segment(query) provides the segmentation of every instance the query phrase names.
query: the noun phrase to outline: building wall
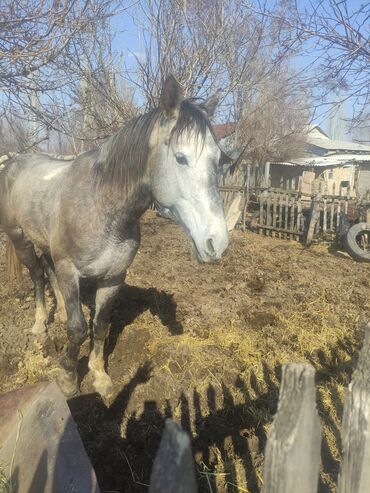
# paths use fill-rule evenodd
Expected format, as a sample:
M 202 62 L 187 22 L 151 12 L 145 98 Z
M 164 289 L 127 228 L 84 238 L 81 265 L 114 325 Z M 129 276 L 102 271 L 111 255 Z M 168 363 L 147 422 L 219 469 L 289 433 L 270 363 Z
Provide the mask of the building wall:
M 358 193 L 359 197 L 363 197 L 369 190 L 370 192 L 370 162 L 369 164 L 365 164 L 361 165 L 359 172 L 358 179 L 358 186 L 357 184 Z
M 271 180 L 270 186 L 275 188 L 294 189 L 300 190 L 305 193 L 315 193 L 319 192 L 331 195 L 356 195 L 355 184 L 355 166 L 345 166 L 329 168 L 315 167 L 305 168 L 301 166 L 289 166 L 277 164 L 272 164 L 270 172 Z
M 304 168 L 297 166 L 289 166 L 277 164 L 271 164 L 270 169 L 270 175 L 271 179 L 270 186 L 274 188 L 294 189 L 298 189 L 298 185 L 300 177 Z
M 355 173 L 356 167 L 352 165 L 350 166 L 346 166 L 334 168 L 325 169 L 321 174 L 319 178 L 324 181 L 326 190 L 324 188 L 323 192 L 332 195 L 347 195 L 354 196 L 356 195 L 355 184 Z

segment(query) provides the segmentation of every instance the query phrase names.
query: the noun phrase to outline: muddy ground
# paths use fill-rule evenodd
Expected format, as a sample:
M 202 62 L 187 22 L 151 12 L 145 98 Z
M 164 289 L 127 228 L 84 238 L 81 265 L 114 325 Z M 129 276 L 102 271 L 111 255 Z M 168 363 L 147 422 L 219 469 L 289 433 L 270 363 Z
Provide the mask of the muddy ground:
M 349 383 L 363 335 L 363 322 L 370 313 L 370 265 L 355 262 L 344 253 L 324 246 L 305 248 L 298 243 L 236 231 L 232 233 L 229 251 L 217 265 L 200 265 L 192 256 L 189 242 L 177 226 L 149 211 L 142 221 L 142 246 L 127 276 L 126 284 L 116 302 L 107 349 L 107 365 L 114 384 L 114 396 L 109 402 L 101 400 L 93 391 L 87 370 L 88 341 L 82 349 L 79 367 L 82 394 L 68 402 L 86 449 L 95 468 L 102 491 L 137 492 L 146 491 L 153 459 L 158 446 L 165 417 L 170 415 L 192 434 L 200 492 L 260 492 L 264 448 L 268 429 L 276 409 L 282 364 L 297 361 L 311 362 L 317 370 L 318 407 L 324 427 L 320 492 L 334 491 L 340 456 L 340 422 L 345 388 Z M 66 342 L 64 328 L 52 321 L 53 301 L 48 296 L 51 312 L 48 340 L 40 341 L 29 333 L 33 320 L 33 293 L 27 275 L 20 287 L 8 287 L 1 243 L 0 251 L 0 391 L 6 391 L 55 376 L 58 358 Z M 85 313 L 89 318 L 91 290 L 85 292 Z

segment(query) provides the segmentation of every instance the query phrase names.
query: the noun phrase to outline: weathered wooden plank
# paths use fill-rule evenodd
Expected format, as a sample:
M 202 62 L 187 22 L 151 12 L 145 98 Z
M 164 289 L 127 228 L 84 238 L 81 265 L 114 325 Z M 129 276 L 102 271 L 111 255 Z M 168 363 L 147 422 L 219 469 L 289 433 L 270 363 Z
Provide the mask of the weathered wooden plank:
M 314 377 L 315 371 L 310 364 L 289 364 L 284 366 L 277 413 L 275 417 L 269 433 L 265 454 L 264 479 L 263 493 L 315 493 L 317 489 L 320 461 L 321 426 L 316 407 Z
M 322 210 L 321 206 L 322 204 L 321 199 L 318 206 L 319 207 L 317 220 L 315 225 L 314 236 L 314 237 L 318 235 L 320 232 L 320 230 L 322 222 Z
M 266 162 L 264 166 L 264 186 L 269 187 L 270 181 L 270 162 Z
M 306 240 L 306 244 L 309 245 L 312 243 L 316 226 L 317 223 L 319 218 L 320 210 L 320 205 L 321 197 L 318 193 L 312 201 L 311 207 L 311 211 L 309 227 L 308 228 Z
M 272 230 L 282 234 L 290 234 L 293 232 L 289 229 L 280 228 L 276 227 L 263 225 L 258 225 L 258 229 L 259 228 L 272 231 Z M 303 236 L 305 234 L 301 231 L 299 232 L 295 232 L 294 234 L 299 236 Z
M 364 493 L 370 491 L 370 380 L 370 323 L 367 323 L 365 331 L 365 338 L 363 346 L 360 352 L 356 370 L 355 370 L 351 384 L 349 386 L 344 406 L 342 428 L 341 437 L 342 435 L 343 458 L 340 470 L 338 485 L 338 493 Z
M 276 193 L 273 193 L 272 198 L 272 225 L 275 231 L 277 226 L 277 224 L 276 226 L 277 212 L 277 205 L 278 197 Z M 278 236 L 280 235 L 276 232 L 275 232 L 274 236 Z
M 240 194 L 239 194 L 234 196 L 232 201 L 226 212 L 225 217 L 226 215 L 226 222 L 228 231 L 230 231 L 234 229 L 239 220 L 242 211 L 241 210 L 242 195 Z
M 264 193 L 261 193 L 260 197 L 259 198 L 260 203 L 259 220 L 259 224 L 262 225 L 264 224 Z M 259 234 L 261 234 L 263 233 L 263 229 L 259 229 Z
M 197 493 L 194 464 L 191 449 L 190 439 L 187 433 L 180 429 L 178 425 L 170 419 L 166 419 L 165 426 L 158 452 L 157 452 L 152 471 L 150 481 L 149 493 Z
M 323 201 L 323 233 L 325 234 L 327 230 L 327 199 L 324 198 Z
M 297 210 L 298 208 L 297 217 L 297 226 L 298 234 L 301 234 L 303 229 L 304 224 L 303 223 L 303 219 L 302 204 L 300 196 L 298 199 Z
M 277 229 L 282 228 L 283 228 L 283 195 L 280 193 L 279 193 L 278 214 Z M 283 237 L 282 233 L 279 233 L 279 237 L 281 238 Z
M 330 219 L 330 231 L 334 232 L 334 216 L 335 206 L 334 199 L 333 199 L 331 204 Z
M 271 194 L 267 192 L 266 205 L 266 224 L 267 226 L 271 226 L 272 224 L 272 209 Z M 268 231 L 270 230 L 265 230 Z
M 338 201 L 337 208 L 336 225 L 336 229 L 338 229 L 339 228 L 341 212 L 341 203 L 342 202 Z
M 290 195 L 286 194 L 285 199 L 285 210 L 284 225 L 284 229 L 287 230 L 288 230 L 288 216 L 289 200 L 289 196 Z M 287 235 L 284 235 L 284 238 L 288 237 L 289 238 Z
M 295 198 L 291 197 L 290 214 L 290 220 L 289 229 L 293 232 L 295 229 L 294 225 L 295 223 L 295 219 L 294 221 L 295 215 L 295 206 L 296 202 Z M 290 239 L 294 239 L 293 235 L 291 235 Z

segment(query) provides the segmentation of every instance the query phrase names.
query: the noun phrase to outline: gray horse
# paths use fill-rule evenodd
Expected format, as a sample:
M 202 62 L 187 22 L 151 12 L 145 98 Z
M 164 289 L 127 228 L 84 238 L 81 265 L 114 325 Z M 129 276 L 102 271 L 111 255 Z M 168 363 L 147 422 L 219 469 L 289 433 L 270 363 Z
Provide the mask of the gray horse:
M 97 149 L 87 152 L 68 162 L 41 155 L 20 155 L 12 159 L 0 173 L 0 224 L 10 239 L 9 264 L 16 259 L 28 268 L 35 287 L 36 319 L 32 333 L 45 332 L 47 317 L 44 296 L 44 273 L 46 273 L 56 296 L 59 310 L 66 319 L 69 344 L 61 361 L 63 369 L 58 383 L 67 396 L 77 393 L 77 363 L 80 346 L 87 336 L 87 326 L 81 307 L 79 289 L 80 279 L 94 279 L 97 285 L 95 314 L 93 322 L 94 345 L 89 358 L 89 368 L 93 373 L 95 390 L 105 397 L 112 392 L 112 383 L 104 368 L 103 351 L 109 324 L 112 303 L 124 280 L 125 272 L 134 259 L 140 243 L 139 219 L 153 201 L 170 212 L 182 226 L 192 241 L 196 257 L 203 262 L 210 262 L 220 258 L 228 245 L 228 236 L 222 203 L 217 187 L 216 170 L 222 153 L 215 141 L 209 122 L 217 103 L 214 97 L 200 104 L 183 99 L 180 85 L 169 75 L 163 86 L 159 107 L 129 122 Z

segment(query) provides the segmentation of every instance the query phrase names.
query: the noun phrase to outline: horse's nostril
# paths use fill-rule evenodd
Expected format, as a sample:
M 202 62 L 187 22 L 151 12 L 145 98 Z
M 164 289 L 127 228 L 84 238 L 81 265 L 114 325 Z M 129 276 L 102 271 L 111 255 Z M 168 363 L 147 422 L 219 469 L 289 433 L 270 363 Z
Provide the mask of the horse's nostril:
M 213 256 L 215 256 L 216 252 L 214 246 L 213 240 L 212 238 L 208 238 L 206 241 L 206 248 L 208 255 Z

